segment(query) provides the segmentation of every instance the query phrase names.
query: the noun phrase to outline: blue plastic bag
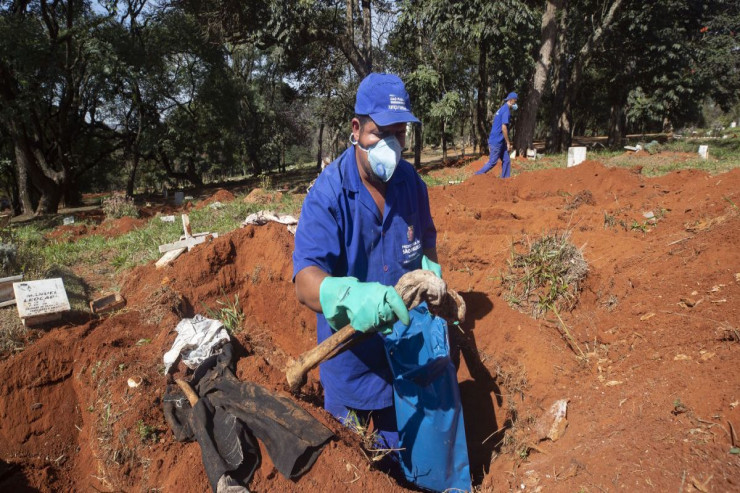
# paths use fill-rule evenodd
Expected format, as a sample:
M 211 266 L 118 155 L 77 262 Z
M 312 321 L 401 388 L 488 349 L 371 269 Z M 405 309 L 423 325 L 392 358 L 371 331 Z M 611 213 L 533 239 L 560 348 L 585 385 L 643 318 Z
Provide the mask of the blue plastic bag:
M 399 435 L 400 458 L 406 478 L 420 487 L 435 491 L 455 490 L 471 491 L 469 463 L 460 395 L 455 368 L 450 356 L 446 321 L 429 313 L 427 305 L 423 303 L 410 311 L 411 322 L 408 327 L 399 322 L 394 325 L 393 332 L 385 338 L 386 352 L 394 378 L 394 397 Z

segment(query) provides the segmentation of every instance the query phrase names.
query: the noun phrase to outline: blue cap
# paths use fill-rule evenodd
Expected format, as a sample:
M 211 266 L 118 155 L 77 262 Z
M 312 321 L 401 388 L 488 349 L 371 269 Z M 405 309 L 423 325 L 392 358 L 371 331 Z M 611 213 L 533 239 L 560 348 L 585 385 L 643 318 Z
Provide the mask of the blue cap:
M 511 92 L 506 96 L 505 101 L 507 101 L 513 99 L 518 99 L 518 96 L 516 92 Z
M 401 79 L 396 75 L 380 73 L 372 73 L 363 79 L 358 88 L 356 97 L 355 110 L 356 115 L 369 115 L 375 123 L 380 126 L 392 125 L 397 123 L 414 122 L 420 122 L 410 111 L 410 98 Z

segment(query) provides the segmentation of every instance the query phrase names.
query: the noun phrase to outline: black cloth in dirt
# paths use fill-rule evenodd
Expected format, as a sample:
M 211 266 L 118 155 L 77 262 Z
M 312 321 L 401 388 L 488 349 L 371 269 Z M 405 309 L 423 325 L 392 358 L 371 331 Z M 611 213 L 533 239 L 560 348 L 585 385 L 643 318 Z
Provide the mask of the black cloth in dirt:
M 333 436 L 332 432 L 287 397 L 275 394 L 256 384 L 238 380 L 234 373 L 232 344 L 224 346 L 221 354 L 208 358 L 195 371 L 191 383 L 200 400 L 192 408 L 176 385 L 169 385 L 163 403 L 165 417 L 178 441 L 197 440 L 201 448 L 203 462 L 212 490 L 216 492 L 219 479 L 225 474 L 245 485 L 249 483 L 261 460 L 257 439 L 263 443 L 277 470 L 288 479 L 296 479 L 309 470 L 320 454 L 323 447 Z

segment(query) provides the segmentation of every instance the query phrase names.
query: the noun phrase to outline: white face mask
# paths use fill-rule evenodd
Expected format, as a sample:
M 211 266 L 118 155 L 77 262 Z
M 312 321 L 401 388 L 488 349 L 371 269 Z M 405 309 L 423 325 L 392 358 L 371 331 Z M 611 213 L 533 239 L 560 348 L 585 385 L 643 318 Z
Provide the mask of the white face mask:
M 389 136 L 382 139 L 368 148 L 364 148 L 355 140 L 352 134 L 349 139 L 351 143 L 367 153 L 369 162 L 373 171 L 378 178 L 384 182 L 388 182 L 392 176 L 401 158 L 402 148 L 398 139 L 394 136 Z

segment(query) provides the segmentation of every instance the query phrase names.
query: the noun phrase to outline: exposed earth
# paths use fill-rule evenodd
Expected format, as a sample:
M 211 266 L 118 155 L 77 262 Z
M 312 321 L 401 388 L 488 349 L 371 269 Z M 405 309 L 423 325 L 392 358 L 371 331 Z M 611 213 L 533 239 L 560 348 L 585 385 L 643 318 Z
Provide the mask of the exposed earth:
M 740 422 L 740 208 L 740 169 L 714 176 L 695 170 L 682 170 L 655 179 L 642 176 L 637 158 L 633 169 L 611 168 L 590 160 L 576 167 L 524 173 L 504 181 L 495 176 L 499 170 L 458 183 L 429 188 L 432 212 L 438 231 L 438 252 L 446 281 L 467 301 L 468 320 L 450 330 L 461 393 L 475 491 L 687 491 L 715 492 L 740 491 L 740 457 L 736 452 Z M 293 236 L 280 224 L 236 230 L 179 257 L 171 266 L 157 271 L 152 263 L 127 272 L 121 292 L 128 301 L 124 309 L 100 318 L 52 327 L 23 351 L 0 361 L 0 489 L 4 491 L 159 491 L 200 492 L 209 490 L 198 444 L 176 442 L 165 421 L 161 402 L 165 389 L 162 356 L 172 345 L 176 322 L 237 295 L 246 317 L 237 339 L 240 347 L 237 376 L 289 396 L 282 371 L 287 361 L 315 345 L 315 315 L 297 303 L 291 281 Z M 589 268 L 576 308 L 538 321 L 508 305 L 501 281 L 514 245 L 554 231 L 570 231 L 571 241 L 581 249 Z M 316 370 L 296 402 L 337 434 L 310 471 L 294 483 L 280 476 L 263 450 L 263 462 L 249 486 L 251 491 L 408 491 L 372 467 L 360 448 L 359 438 L 332 420 L 321 408 L 321 391 Z M 556 441 L 541 439 L 551 404 L 567 398 L 567 426 Z M 486 158 L 434 171 L 440 179 L 476 170 Z M 143 382 L 136 388 L 128 387 L 128 378 Z M 234 198 L 225 190 L 214 201 Z

